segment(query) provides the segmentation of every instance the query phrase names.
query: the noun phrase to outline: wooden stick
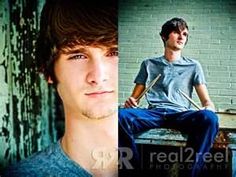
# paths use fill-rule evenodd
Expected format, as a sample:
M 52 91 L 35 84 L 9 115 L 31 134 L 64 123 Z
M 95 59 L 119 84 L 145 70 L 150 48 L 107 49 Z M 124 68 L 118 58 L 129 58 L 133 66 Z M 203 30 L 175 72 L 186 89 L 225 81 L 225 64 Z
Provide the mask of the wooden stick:
M 138 102 L 146 93 L 159 79 L 161 76 L 161 74 L 160 74 L 148 85 L 149 86 L 145 88 L 145 89 L 139 96 L 136 100 Z
M 196 104 L 191 98 L 179 89 L 180 93 L 190 102 L 199 110 L 201 110 L 201 107 Z

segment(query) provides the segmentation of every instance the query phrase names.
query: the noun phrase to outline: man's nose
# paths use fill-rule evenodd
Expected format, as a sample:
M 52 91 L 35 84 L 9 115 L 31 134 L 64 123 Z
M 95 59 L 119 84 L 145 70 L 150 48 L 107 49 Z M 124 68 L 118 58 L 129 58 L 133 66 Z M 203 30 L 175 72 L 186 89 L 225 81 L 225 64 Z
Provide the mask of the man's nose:
M 184 35 L 183 34 L 179 34 L 178 37 L 179 39 L 183 39 Z
M 102 59 L 99 59 L 95 61 L 91 61 L 90 65 L 89 66 L 89 71 L 87 77 L 87 82 L 90 84 L 94 85 L 98 85 L 108 80 L 108 72 L 107 74 L 106 69 L 107 69 L 105 63 Z

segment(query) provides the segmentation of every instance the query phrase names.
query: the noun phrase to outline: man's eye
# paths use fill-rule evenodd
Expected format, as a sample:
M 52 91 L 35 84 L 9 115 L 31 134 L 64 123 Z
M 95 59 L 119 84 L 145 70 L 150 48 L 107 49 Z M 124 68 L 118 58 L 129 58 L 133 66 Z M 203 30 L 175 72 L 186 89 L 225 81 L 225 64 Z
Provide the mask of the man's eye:
M 77 54 L 72 56 L 71 57 L 70 55 L 69 60 L 73 60 L 86 59 L 87 57 L 85 55 L 81 54 Z
M 109 57 L 115 56 L 118 56 L 118 51 L 114 51 L 109 53 L 106 55 Z

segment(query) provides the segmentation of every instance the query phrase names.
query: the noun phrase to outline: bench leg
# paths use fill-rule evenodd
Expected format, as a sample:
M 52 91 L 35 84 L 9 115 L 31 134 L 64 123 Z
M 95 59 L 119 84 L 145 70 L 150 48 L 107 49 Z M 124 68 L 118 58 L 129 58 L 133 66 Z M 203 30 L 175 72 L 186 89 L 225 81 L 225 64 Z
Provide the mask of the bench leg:
M 230 145 L 228 146 L 230 155 L 230 159 L 231 173 L 232 175 L 230 176 L 235 177 L 236 177 L 236 145 L 234 144 L 235 145 Z

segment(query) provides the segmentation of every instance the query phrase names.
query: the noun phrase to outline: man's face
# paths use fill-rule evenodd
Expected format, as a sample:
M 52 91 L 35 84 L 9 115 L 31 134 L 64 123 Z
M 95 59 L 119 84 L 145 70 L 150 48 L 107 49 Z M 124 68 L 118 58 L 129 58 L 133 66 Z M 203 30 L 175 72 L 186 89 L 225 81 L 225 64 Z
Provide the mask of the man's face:
M 166 42 L 166 47 L 171 49 L 174 50 L 179 50 L 183 49 L 186 43 L 188 35 L 188 31 L 185 27 L 185 29 L 179 32 L 175 31 L 172 31 L 169 35 L 169 37 L 167 41 Z
M 118 55 L 117 44 L 111 47 L 99 46 L 82 46 L 78 45 L 71 49 L 66 49 L 66 51 L 62 53 L 56 61 L 54 67 L 56 77 L 58 82 L 57 89 L 60 96 L 63 102 L 64 109 L 66 114 L 84 116 L 88 118 L 94 119 L 98 119 L 105 118 L 115 113 L 117 109 L 118 95 Z

